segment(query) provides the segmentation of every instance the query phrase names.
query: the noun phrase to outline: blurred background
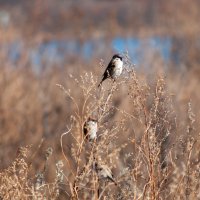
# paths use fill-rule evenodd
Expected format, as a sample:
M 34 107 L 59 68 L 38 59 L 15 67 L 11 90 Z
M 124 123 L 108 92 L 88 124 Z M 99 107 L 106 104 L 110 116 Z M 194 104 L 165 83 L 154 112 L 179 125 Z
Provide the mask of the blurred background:
M 44 149 L 49 146 L 53 147 L 55 153 L 53 158 L 57 160 L 61 157 L 59 140 L 61 134 L 66 130 L 66 126 L 74 108 L 55 84 L 61 84 L 68 88 L 74 89 L 68 77 L 69 73 L 76 77 L 87 71 L 91 72 L 100 79 L 103 69 L 99 67 L 99 63 L 102 58 L 107 64 L 115 52 L 123 53 L 127 51 L 138 72 L 146 76 L 150 80 L 160 72 L 164 73 L 167 78 L 169 92 L 174 95 L 174 102 L 180 114 L 187 109 L 187 103 L 191 100 L 196 116 L 198 116 L 200 96 L 199 92 L 200 62 L 200 0 L 139 0 L 114 0 L 84 0 L 36 0 L 32 1 L 22 0 L 0 0 L 0 121 L 0 168 L 2 169 L 8 166 L 15 157 L 16 150 L 20 145 L 32 144 L 37 147 L 43 137 L 45 138 Z M 74 90 L 74 96 L 79 97 L 78 91 Z M 36 169 L 40 166 L 39 159 L 36 163 Z

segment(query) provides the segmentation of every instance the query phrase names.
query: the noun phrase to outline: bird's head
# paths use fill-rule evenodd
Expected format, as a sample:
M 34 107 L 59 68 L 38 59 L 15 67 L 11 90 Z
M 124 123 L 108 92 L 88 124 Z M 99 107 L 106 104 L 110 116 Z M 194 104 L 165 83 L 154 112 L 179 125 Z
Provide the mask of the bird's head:
M 115 60 L 121 60 L 122 62 L 122 56 L 118 54 L 114 54 L 116 55 L 113 55 L 112 59 Z
M 87 121 L 91 121 L 97 123 L 97 119 L 93 118 L 94 117 L 89 117 Z

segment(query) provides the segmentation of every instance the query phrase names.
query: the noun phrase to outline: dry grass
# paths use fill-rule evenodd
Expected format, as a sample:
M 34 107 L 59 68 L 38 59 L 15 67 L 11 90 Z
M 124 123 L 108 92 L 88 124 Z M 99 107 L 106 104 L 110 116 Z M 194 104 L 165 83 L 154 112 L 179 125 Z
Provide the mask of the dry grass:
M 99 80 L 91 73 L 85 73 L 80 76 L 71 74 L 62 84 L 58 84 L 62 78 L 62 71 L 56 69 L 44 72 L 40 79 L 29 70 L 19 69 L 1 68 L 1 108 L 2 112 L 1 119 L 1 157 L 4 168 L 0 174 L 0 193 L 1 199 L 200 199 L 200 165 L 199 158 L 200 154 L 199 129 L 193 107 L 190 101 L 182 101 L 169 91 L 173 83 L 167 78 L 159 77 L 149 80 L 138 71 L 137 73 L 127 58 L 127 71 L 118 82 L 106 81 L 101 89 L 97 88 Z M 89 117 L 97 118 L 98 124 L 98 139 L 90 143 L 83 134 L 84 123 Z M 107 166 L 113 173 L 116 184 L 106 179 L 100 177 L 96 167 L 97 166 Z M 13 153 L 22 143 L 24 147 L 20 147 L 15 159 Z M 195 107 L 198 98 L 193 99 Z M 24 144 L 33 144 L 32 148 Z M 174 83 L 179 85 L 179 79 Z M 60 94 L 64 94 L 64 100 Z M 14 159 L 10 165 L 9 162 Z
M 199 89 L 200 82 L 199 57 L 199 1 L 193 0 L 189 3 L 185 0 L 181 1 L 140 1 L 115 2 L 115 8 L 111 2 L 91 1 L 85 2 L 84 6 L 73 1 L 48 1 L 20 1 L 15 6 L 9 1 L 2 1 L 2 9 L 8 10 L 11 15 L 11 24 L 5 27 L 0 24 L 0 157 L 0 199 L 76 199 L 102 199 L 167 200 L 175 199 L 186 200 L 200 199 L 200 119 L 199 104 L 200 100 Z M 165 63 L 159 55 L 146 55 L 144 65 L 134 68 L 126 54 L 126 70 L 120 80 L 115 83 L 109 80 L 104 82 L 101 89 L 96 88 L 99 82 L 97 75 L 102 74 L 105 67 L 104 63 L 96 64 L 101 46 L 95 49 L 94 55 L 89 64 L 77 59 L 78 55 L 66 56 L 65 65 L 49 67 L 43 57 L 41 71 L 36 75 L 30 61 L 30 51 L 46 41 L 63 39 L 70 40 L 74 38 L 83 43 L 90 38 L 107 38 L 108 44 L 113 36 L 130 36 L 134 34 L 142 39 L 151 35 L 172 37 L 172 47 L 171 56 L 180 56 L 181 63 Z M 98 121 L 97 139 L 89 142 L 83 132 L 85 122 L 90 116 Z M 15 61 L 10 60 L 10 51 L 7 46 L 18 40 L 23 42 L 23 49 L 20 53 L 20 58 Z M 106 57 L 111 51 L 109 47 L 102 50 L 102 56 Z M 102 178 L 105 174 L 110 175 L 110 179 Z

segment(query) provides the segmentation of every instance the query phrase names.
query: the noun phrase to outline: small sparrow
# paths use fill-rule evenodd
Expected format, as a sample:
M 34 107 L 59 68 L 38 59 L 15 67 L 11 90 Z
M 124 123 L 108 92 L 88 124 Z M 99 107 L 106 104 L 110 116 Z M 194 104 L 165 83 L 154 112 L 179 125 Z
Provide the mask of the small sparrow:
M 98 86 L 98 87 L 101 86 L 102 82 L 108 78 L 110 78 L 114 80 L 115 81 L 121 74 L 123 69 L 123 65 L 122 56 L 118 55 L 120 54 L 115 54 L 112 58 L 105 71 L 103 75 L 103 77 L 101 81 Z
M 83 131 L 86 138 L 87 139 L 90 141 L 92 141 L 96 139 L 97 137 L 97 133 L 98 129 L 97 120 L 93 119 L 89 117 L 85 123 L 84 124 Z
M 106 165 L 102 165 L 104 164 L 100 165 L 100 164 L 96 162 L 94 168 L 95 166 L 95 171 L 96 171 L 99 178 L 100 179 L 107 179 L 111 181 L 117 185 L 117 182 L 114 180 L 113 175 L 111 169 Z

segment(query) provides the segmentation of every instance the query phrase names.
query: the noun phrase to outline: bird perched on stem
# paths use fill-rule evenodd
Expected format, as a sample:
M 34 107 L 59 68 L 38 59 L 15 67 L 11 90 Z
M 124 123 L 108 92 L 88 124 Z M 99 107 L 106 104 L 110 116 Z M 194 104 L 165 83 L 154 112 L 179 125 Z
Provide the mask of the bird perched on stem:
M 83 131 L 86 138 L 87 139 L 90 141 L 92 141 L 96 139 L 97 137 L 97 133 L 98 129 L 97 120 L 93 119 L 92 119 L 90 116 L 84 124 Z
M 120 54 L 115 54 L 112 58 L 105 71 L 103 75 L 103 77 L 101 81 L 98 86 L 99 87 L 101 86 L 102 82 L 108 78 L 110 78 L 114 80 L 115 81 L 121 74 L 123 69 L 123 65 L 122 56 L 118 55 Z
M 110 168 L 106 165 L 97 163 L 96 161 L 95 163 L 95 170 L 100 180 L 101 179 L 106 179 L 111 181 L 117 185 L 117 182 L 114 180 L 112 172 Z

